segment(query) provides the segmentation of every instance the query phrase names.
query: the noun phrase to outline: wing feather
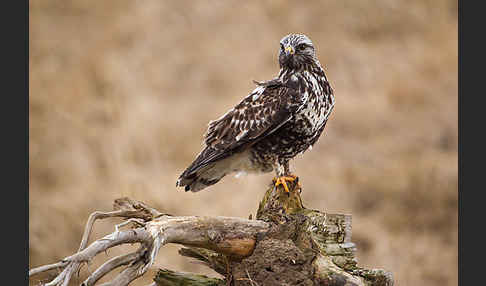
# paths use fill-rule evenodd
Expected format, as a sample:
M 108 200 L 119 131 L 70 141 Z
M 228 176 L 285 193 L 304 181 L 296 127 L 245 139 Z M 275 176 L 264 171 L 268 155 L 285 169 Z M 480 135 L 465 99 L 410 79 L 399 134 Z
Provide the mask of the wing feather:
M 306 98 L 305 96 L 299 96 L 300 92 L 281 83 L 280 81 L 273 80 L 263 83 L 258 83 L 258 87 L 237 105 L 220 118 L 210 122 L 207 130 L 204 136 L 205 147 L 196 159 L 183 174 L 188 175 L 196 171 L 213 162 L 227 157 L 250 146 L 276 130 L 292 118 L 293 114 L 303 105 Z

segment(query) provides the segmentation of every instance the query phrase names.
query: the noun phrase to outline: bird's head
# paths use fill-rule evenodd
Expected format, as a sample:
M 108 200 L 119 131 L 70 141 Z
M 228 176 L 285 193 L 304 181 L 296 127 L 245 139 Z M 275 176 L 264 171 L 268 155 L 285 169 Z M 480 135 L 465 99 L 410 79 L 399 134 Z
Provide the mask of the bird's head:
M 281 39 L 280 44 L 279 59 L 279 63 L 281 68 L 286 68 L 296 70 L 300 69 L 313 64 L 318 63 L 315 53 L 314 45 L 310 39 L 306 36 L 302 34 L 289 34 Z

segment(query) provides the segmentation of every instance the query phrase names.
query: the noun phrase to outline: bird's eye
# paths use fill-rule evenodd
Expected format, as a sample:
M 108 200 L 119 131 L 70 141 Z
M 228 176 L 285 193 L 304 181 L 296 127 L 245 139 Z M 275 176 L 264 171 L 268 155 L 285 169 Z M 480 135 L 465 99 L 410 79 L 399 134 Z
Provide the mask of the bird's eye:
M 297 47 L 299 50 L 305 50 L 306 49 L 306 45 L 304 44 L 302 44 Z

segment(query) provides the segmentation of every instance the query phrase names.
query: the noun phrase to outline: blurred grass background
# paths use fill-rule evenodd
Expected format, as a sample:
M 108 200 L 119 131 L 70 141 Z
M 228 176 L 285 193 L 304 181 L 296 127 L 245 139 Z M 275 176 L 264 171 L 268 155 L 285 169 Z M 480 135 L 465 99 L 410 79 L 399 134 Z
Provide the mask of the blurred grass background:
M 320 60 L 335 91 L 336 105 L 323 135 L 313 149 L 291 162 L 304 187 L 303 200 L 307 207 L 329 212 L 353 214 L 353 240 L 357 245 L 358 264 L 364 267 L 383 268 L 393 272 L 397 285 L 457 285 L 457 194 L 458 190 L 457 129 L 458 76 L 457 1 L 341 1 L 94 1 L 30 0 L 29 47 L 30 122 L 29 267 L 52 263 L 70 254 L 78 248 L 86 220 L 94 210 L 110 210 L 114 199 L 123 196 L 141 200 L 163 211 L 176 215 L 217 215 L 245 217 L 254 212 L 273 174 L 240 178 L 226 177 L 218 184 L 197 194 L 175 189 L 176 178 L 202 148 L 202 136 L 210 120 L 218 118 L 254 88 L 252 80 L 269 80 L 278 73 L 277 56 L 280 38 L 291 32 L 305 33 L 313 40 Z M 177 255 L 178 245 L 163 248 L 151 272 L 133 285 L 147 285 L 158 267 L 217 275 L 207 268 Z M 96 224 L 93 236 L 99 237 L 114 230 L 113 220 Z M 102 256 L 82 270 L 78 282 L 85 278 L 87 269 L 93 271 L 106 256 Z M 120 247 L 107 252 L 109 257 L 127 250 Z M 47 277 L 37 275 L 30 283 Z

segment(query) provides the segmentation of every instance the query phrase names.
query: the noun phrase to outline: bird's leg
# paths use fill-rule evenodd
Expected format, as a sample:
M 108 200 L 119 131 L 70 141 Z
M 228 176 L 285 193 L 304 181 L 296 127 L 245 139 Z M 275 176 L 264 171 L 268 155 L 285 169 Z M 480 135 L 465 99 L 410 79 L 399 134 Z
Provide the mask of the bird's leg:
M 284 188 L 285 192 L 289 195 L 290 190 L 287 184 L 287 182 L 295 182 L 296 185 L 293 187 L 297 186 L 299 190 L 301 187 L 297 176 L 290 173 L 289 163 L 287 160 L 283 162 L 278 162 L 276 170 L 278 176 L 273 179 L 273 181 L 276 189 L 281 184 Z
M 288 160 L 284 165 L 284 167 L 285 173 L 287 177 L 293 178 L 293 181 L 295 181 L 296 185 L 299 188 L 297 189 L 301 189 L 301 184 L 299 183 L 299 179 L 297 175 L 291 174 Z
M 283 163 L 284 173 L 285 175 L 289 175 L 290 174 L 290 170 L 289 161 L 284 161 Z
M 296 186 L 297 188 L 297 189 L 301 190 L 301 185 L 299 181 L 299 179 L 297 175 L 291 174 L 289 165 L 289 161 L 285 161 L 284 165 L 284 169 L 285 177 L 286 177 L 288 181 L 292 181 L 292 182 L 296 181 L 295 182 L 294 190 Z

